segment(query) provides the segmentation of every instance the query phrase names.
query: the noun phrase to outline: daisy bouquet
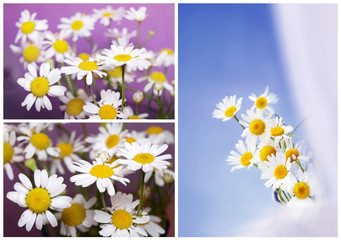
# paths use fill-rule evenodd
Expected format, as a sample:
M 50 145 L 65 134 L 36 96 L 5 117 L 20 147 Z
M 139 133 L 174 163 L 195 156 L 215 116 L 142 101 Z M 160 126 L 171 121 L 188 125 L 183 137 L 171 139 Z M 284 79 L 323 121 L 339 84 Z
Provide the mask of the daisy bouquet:
M 300 138 L 294 134 L 300 124 L 295 128 L 285 123 L 282 117 L 277 115 L 273 107 L 279 100 L 275 94 L 269 92 L 269 87 L 267 87 L 264 93 L 258 96 L 252 93 L 249 99 L 254 102 L 251 109 L 246 110 L 246 114 L 241 114 L 241 120 L 236 116 L 242 105 L 242 98 L 237 99 L 235 95 L 230 97 L 226 96 L 223 101 L 217 104 L 212 116 L 223 121 L 235 119 L 243 130 L 241 135 L 242 139 L 237 142 L 235 146 L 236 150 L 230 152 L 226 162 L 233 166 L 231 172 L 238 169 L 255 167 L 259 169 L 262 179 L 266 180 L 265 185 L 268 188 L 273 188 L 275 201 L 288 205 L 304 204 L 313 200 L 316 196 L 317 191 L 316 181 L 309 162 L 311 155 L 306 151 L 304 140 L 296 141 Z
M 60 17 L 60 23 L 56 26 L 50 26 L 47 19 L 40 19 L 38 14 L 23 10 L 19 19 L 15 24 L 18 29 L 14 44 L 10 45 L 11 50 L 20 57 L 25 73 L 17 79 L 17 83 L 28 93 L 20 105 L 28 111 L 33 109 L 37 111 L 57 109 L 62 112 L 59 116 L 70 119 L 130 119 L 153 118 L 174 118 L 174 112 L 174 61 L 174 51 L 168 46 L 156 50 L 149 44 L 149 40 L 156 37 L 158 33 L 152 30 L 146 31 L 148 27 L 143 25 L 148 16 L 162 14 L 148 11 L 147 7 L 136 8 L 131 6 L 127 9 L 117 5 L 111 5 L 97 9 L 89 9 L 90 13 L 76 12 L 72 17 Z M 93 36 L 101 35 L 101 42 L 93 42 Z M 56 97 L 58 101 L 50 101 Z M 88 50 L 83 49 L 86 44 Z
M 174 176 L 172 160 L 172 149 L 168 149 L 169 145 L 174 143 L 174 136 L 172 132 L 161 126 L 138 126 L 139 130 L 129 125 L 127 127 L 120 123 L 86 124 L 57 124 L 32 123 L 28 124 L 4 124 L 4 165 L 7 175 L 5 182 L 7 199 L 5 205 L 16 204 L 24 210 L 16 220 L 19 227 L 24 227 L 29 232 L 34 228 L 42 231 L 43 236 L 109 236 L 118 237 L 129 236 L 134 237 L 151 236 L 155 237 L 173 234 L 167 230 L 174 213 L 166 214 L 173 200 L 174 186 Z M 14 209 L 5 208 L 5 216 Z M 88 130 L 94 133 L 88 136 Z

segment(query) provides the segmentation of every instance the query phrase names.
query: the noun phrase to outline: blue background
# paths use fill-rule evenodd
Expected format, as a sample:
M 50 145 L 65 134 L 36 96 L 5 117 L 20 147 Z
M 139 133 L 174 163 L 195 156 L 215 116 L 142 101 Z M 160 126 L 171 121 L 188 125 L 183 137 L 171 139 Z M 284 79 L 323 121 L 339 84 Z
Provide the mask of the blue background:
M 238 117 L 253 105 L 248 97 L 252 92 L 258 95 L 262 94 L 268 85 L 271 92 L 277 94 L 280 100 L 278 104 L 274 105 L 276 113 L 284 117 L 286 123 L 295 127 L 302 119 L 298 119 L 294 101 L 289 89 L 276 35 L 276 30 L 273 24 L 272 6 L 265 4 L 179 4 L 179 144 L 179 236 L 237 236 L 242 233 L 242 226 L 251 221 L 255 221 L 268 212 L 279 207 L 273 200 L 271 189 L 266 189 L 257 168 L 245 169 L 230 173 L 231 167 L 225 161 L 230 152 L 241 137 L 242 129 L 233 118 L 227 122 L 212 118 L 212 113 L 217 103 L 221 101 L 225 96 L 236 95 L 243 98 L 242 108 L 237 115 Z M 297 135 L 304 135 L 298 130 Z

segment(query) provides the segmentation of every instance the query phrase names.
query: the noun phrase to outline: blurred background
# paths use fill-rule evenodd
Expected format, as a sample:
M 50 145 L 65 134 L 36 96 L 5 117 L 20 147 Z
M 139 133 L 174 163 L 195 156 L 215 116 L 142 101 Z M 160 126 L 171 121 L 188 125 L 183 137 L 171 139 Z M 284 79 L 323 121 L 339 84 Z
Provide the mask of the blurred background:
M 337 166 L 337 4 L 179 4 L 179 169 L 179 237 L 267 236 L 337 236 Z M 265 187 L 258 170 L 254 168 L 230 172 L 231 167 L 224 161 L 241 137 L 242 129 L 233 119 L 227 122 L 212 118 L 212 113 L 216 106 L 225 96 L 236 95 L 243 98 L 242 109 L 238 112 L 238 117 L 253 105 L 247 97 L 253 93 L 261 95 L 267 86 L 271 87 L 270 91 L 278 96 L 280 100 L 274 107 L 277 114 L 283 117 L 286 123 L 295 127 L 303 120 L 305 121 L 295 134 L 306 140 L 313 154 L 312 162 L 314 166 L 323 190 L 320 197 L 313 206 L 302 210 L 290 209 L 273 201 L 272 190 Z

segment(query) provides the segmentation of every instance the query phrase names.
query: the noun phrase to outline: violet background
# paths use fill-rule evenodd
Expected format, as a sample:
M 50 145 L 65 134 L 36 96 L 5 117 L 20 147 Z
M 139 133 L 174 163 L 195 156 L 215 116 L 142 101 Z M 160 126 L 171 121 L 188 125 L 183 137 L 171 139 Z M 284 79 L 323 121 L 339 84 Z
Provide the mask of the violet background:
M 34 225 L 31 231 L 27 232 L 24 227 L 18 227 L 18 221 L 21 215 L 26 209 L 21 207 L 4 197 L 4 216 L 3 222 L 4 236 L 7 237 L 32 237 L 36 236 L 41 237 L 42 233 L 36 229 Z M 138 131 L 143 131 L 152 126 L 159 126 L 166 130 L 170 131 L 174 133 L 174 123 L 126 123 L 126 129 Z M 4 196 L 10 191 L 14 191 L 13 185 L 21 180 L 17 177 L 20 172 L 16 166 L 12 164 L 12 169 L 13 167 L 15 177 L 13 181 L 9 180 L 5 171 L 3 169 L 4 191 Z M 168 206 L 167 213 L 170 223 L 167 236 L 174 236 L 174 226 L 175 222 L 174 207 L 174 190 L 172 196 L 169 196 L 170 201 Z M 64 176 L 64 183 L 67 184 L 68 195 L 72 196 L 74 189 L 76 188 L 74 184 L 69 181 L 69 179 L 72 175 L 64 165 L 65 175 L 56 174 L 59 176 Z M 76 136 L 79 136 L 83 134 L 81 123 L 69 123 L 62 125 L 70 131 L 76 131 Z M 127 187 L 119 183 L 116 186 L 116 191 L 131 192 L 135 191 L 136 185 L 132 184 L 128 184 Z M 86 123 L 87 130 L 89 136 L 93 134 L 98 134 L 99 123 Z M 55 147 L 59 140 L 56 128 L 56 126 L 53 131 L 46 131 Z M 170 160 L 173 165 L 173 171 L 175 167 L 174 156 L 174 144 L 169 144 L 165 154 L 171 154 L 174 158 Z M 139 172 L 128 176 L 131 181 L 139 181 Z M 108 195 L 106 192 L 107 204 L 110 206 Z M 50 227 L 49 228 L 50 233 L 54 235 L 54 230 Z M 95 189 L 95 185 L 91 185 L 89 189 Z M 90 193 L 89 198 L 95 195 Z
M 79 12 L 92 14 L 94 9 L 101 9 L 110 6 L 115 9 L 121 6 L 128 10 L 130 6 L 136 9 L 142 6 L 147 6 L 147 18 L 142 23 L 141 27 L 140 44 L 147 36 L 149 30 L 154 30 L 155 34 L 146 45 L 147 50 L 159 51 L 163 48 L 169 48 L 174 50 L 174 4 L 4 4 L 4 36 L 3 34 L 4 45 L 4 119 L 55 119 L 64 118 L 64 113 L 59 110 L 59 101 L 57 97 L 50 97 L 53 108 L 52 112 L 44 109 L 39 112 L 36 111 L 34 106 L 28 111 L 24 108 L 20 106 L 28 93 L 20 86 L 16 82 L 19 77 L 23 77 L 25 72 L 23 64 L 19 62 L 20 56 L 14 54 L 9 47 L 14 42 L 18 29 L 14 24 L 19 20 L 21 12 L 26 9 L 31 13 L 37 12 L 36 19 L 40 20 L 44 19 L 48 19 L 49 30 L 53 32 L 59 32 L 57 25 L 61 23 L 60 18 L 64 17 L 69 18 Z M 109 48 L 108 39 L 103 34 L 108 29 L 97 21 L 93 30 L 92 41 L 102 49 Z M 126 26 L 129 32 L 137 29 L 137 22 L 124 19 L 122 19 L 120 26 L 115 22 L 111 24 L 111 27 L 121 29 Z M 91 49 L 89 43 L 84 39 L 78 39 L 77 53 L 84 52 L 90 53 Z M 174 66 L 169 66 L 167 73 L 168 83 L 174 79 Z M 134 110 L 135 106 L 132 100 L 132 91 L 128 90 L 126 96 L 128 103 Z M 145 82 L 137 83 L 135 78 L 135 82 L 127 85 L 142 90 Z M 141 106 L 141 111 L 145 110 L 146 100 Z M 103 86 L 101 81 L 97 81 L 100 90 Z M 79 87 L 83 87 L 82 81 L 78 81 Z M 136 38 L 132 38 L 131 42 L 135 43 Z M 163 71 L 163 69 L 153 68 L 154 70 Z M 151 106 L 157 109 L 157 104 Z M 137 78 L 143 75 L 137 74 Z

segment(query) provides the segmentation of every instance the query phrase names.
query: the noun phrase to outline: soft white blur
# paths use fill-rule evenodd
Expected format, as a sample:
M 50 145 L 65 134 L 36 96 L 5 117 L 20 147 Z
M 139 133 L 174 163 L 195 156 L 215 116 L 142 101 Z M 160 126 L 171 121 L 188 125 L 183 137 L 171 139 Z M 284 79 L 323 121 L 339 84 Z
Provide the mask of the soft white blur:
M 306 120 L 302 126 L 305 131 L 305 138 L 310 145 L 313 155 L 313 160 L 323 192 L 321 197 L 315 203 L 304 208 L 290 208 L 284 207 L 268 213 L 266 217 L 255 222 L 246 224 L 243 229 L 246 236 L 337 236 L 337 189 L 337 171 L 338 167 L 337 146 L 337 4 L 277 4 L 273 9 L 275 24 L 278 34 L 278 38 L 293 97 L 296 101 L 296 106 L 301 118 Z

